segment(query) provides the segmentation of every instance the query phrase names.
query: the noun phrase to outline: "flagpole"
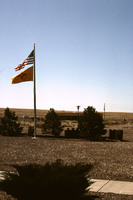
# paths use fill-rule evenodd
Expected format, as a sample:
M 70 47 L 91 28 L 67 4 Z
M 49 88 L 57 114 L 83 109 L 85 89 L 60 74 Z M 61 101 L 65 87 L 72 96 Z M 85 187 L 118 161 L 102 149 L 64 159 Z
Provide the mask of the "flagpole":
M 34 71 L 33 69 L 34 75 L 33 73 L 34 81 L 34 138 L 36 138 L 36 75 L 35 62 L 35 42 L 34 45 L 34 66 L 33 67 Z

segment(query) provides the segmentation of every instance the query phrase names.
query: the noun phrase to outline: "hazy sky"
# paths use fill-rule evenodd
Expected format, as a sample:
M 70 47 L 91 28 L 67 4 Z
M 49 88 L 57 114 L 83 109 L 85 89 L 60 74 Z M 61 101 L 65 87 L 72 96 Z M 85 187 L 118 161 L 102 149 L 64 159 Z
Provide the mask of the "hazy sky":
M 11 78 L 22 71 L 15 72 L 14 68 L 18 66 L 18 64 L 22 63 L 32 50 L 34 42 L 36 43 L 36 62 L 37 96 L 37 109 L 48 109 L 53 108 L 56 110 L 68 110 L 77 111 L 76 105 L 80 105 L 82 110 L 88 106 L 93 106 L 98 111 L 103 111 L 104 103 L 106 103 L 106 111 L 133 112 L 133 21 L 133 0 L 25 0 L 21 1 L 17 0 L 0 0 L 0 66 L 0 107 L 19 108 L 33 108 L 33 82 L 27 82 L 11 85 Z

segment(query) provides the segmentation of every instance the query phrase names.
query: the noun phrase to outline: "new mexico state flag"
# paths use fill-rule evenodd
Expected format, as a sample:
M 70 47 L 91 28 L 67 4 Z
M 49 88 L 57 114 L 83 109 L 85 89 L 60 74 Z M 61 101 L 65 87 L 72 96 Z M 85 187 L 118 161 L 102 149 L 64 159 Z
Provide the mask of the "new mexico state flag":
M 12 78 L 12 84 L 14 84 L 27 81 L 33 81 L 33 67 L 34 66 L 30 67 L 19 74 Z

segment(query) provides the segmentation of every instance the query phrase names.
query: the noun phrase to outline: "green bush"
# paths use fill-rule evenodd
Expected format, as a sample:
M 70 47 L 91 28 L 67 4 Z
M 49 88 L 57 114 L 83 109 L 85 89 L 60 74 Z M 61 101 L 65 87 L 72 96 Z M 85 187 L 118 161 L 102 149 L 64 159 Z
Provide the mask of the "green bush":
M 8 108 L 6 108 L 4 112 L 4 116 L 1 120 L 0 129 L 0 134 L 6 136 L 20 136 L 23 129 L 20 125 L 20 123 L 16 121 L 18 121 L 18 117 L 14 114 L 16 113 L 12 111 Z
M 6 192 L 19 200 L 39 200 L 44 199 L 51 200 L 55 199 L 62 200 L 74 199 L 75 200 L 83 199 L 85 197 L 84 195 L 86 191 L 86 189 L 90 184 L 87 179 L 88 173 L 92 167 L 92 165 L 78 163 L 74 165 L 66 165 L 60 160 L 58 160 L 54 162 L 50 164 L 51 163 L 46 163 L 44 166 L 35 164 L 31 164 L 22 166 L 17 165 L 13 166 L 17 169 L 17 173 L 12 173 L 6 172 L 5 175 L 5 180 L 0 181 L 0 189 L 4 190 Z
M 104 135 L 106 132 L 106 130 L 104 128 L 103 120 L 102 115 L 95 110 L 96 109 L 90 106 L 88 106 L 85 110 L 84 108 L 83 116 L 80 116 L 78 123 L 78 129 L 79 127 L 81 137 L 91 140 L 99 140 L 103 134 Z
M 42 132 L 45 134 L 51 134 L 55 136 L 56 137 L 58 137 L 62 131 L 63 130 L 63 126 L 61 126 L 61 123 L 58 116 L 54 110 L 53 108 L 51 109 L 50 110 L 47 114 L 46 114 L 43 125 L 42 126 Z

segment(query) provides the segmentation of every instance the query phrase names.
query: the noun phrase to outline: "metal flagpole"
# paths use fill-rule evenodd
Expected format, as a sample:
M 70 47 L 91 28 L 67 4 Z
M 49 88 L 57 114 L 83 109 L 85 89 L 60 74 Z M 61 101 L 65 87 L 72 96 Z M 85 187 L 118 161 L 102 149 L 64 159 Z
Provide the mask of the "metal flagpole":
M 34 68 L 33 72 L 34 74 L 33 73 L 34 81 L 34 138 L 36 138 L 36 75 L 35 62 L 35 42 L 34 45 L 34 65 L 33 70 Z

